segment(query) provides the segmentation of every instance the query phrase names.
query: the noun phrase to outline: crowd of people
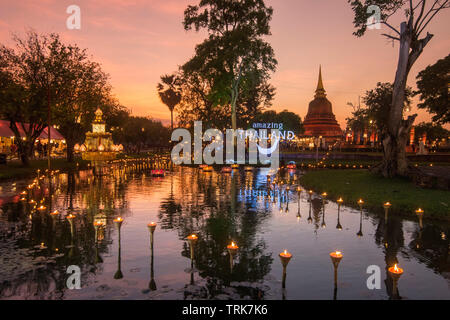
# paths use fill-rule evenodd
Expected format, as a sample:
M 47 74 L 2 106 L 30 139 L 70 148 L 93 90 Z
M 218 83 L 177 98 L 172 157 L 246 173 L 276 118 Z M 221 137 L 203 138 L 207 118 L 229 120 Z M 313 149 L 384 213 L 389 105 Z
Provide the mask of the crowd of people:
M 4 141 L 0 141 L 0 154 L 4 154 L 9 160 L 18 159 L 18 145 L 14 142 L 8 144 Z M 33 155 L 33 158 L 37 159 L 41 159 L 46 157 L 48 152 L 48 143 L 42 142 L 39 140 L 35 143 Z M 51 144 L 53 153 L 57 151 L 60 153 L 64 153 L 65 145 L 63 145 L 57 141 Z M 59 150 L 62 145 L 63 150 Z M 51 156 L 55 156 L 54 154 Z

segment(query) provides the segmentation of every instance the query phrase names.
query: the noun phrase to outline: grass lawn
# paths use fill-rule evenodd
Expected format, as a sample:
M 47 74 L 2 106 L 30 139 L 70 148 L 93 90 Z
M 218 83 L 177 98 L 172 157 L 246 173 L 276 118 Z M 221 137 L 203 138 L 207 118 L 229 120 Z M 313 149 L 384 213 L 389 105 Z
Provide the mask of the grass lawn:
M 397 178 L 395 179 L 387 179 L 371 173 L 367 170 L 326 170 L 308 171 L 300 179 L 301 183 L 305 188 L 314 190 L 317 193 L 328 192 L 328 198 L 334 201 L 339 197 L 343 197 L 345 205 L 358 208 L 357 201 L 361 198 L 365 201 L 364 208 L 369 209 L 374 212 L 383 213 L 384 211 L 382 204 L 387 201 L 393 203 L 389 213 L 405 216 L 415 217 L 415 210 L 420 207 L 425 211 L 424 218 L 430 218 L 450 221 L 450 191 L 425 189 L 419 188 L 406 179 Z
M 333 159 L 326 159 L 323 163 L 327 168 L 331 168 L 332 165 L 337 166 L 341 165 L 341 168 L 345 168 L 347 166 L 351 167 L 355 165 L 357 168 L 361 165 L 365 167 L 375 165 L 381 162 L 378 160 L 371 160 L 367 159 L 355 160 Z M 286 159 L 285 162 L 286 163 L 293 161 L 297 164 L 297 168 L 301 168 L 301 165 L 305 166 L 312 165 L 316 165 L 317 163 L 316 159 L 297 159 L 295 160 Z M 416 165 L 420 167 L 425 166 L 429 166 L 431 163 L 436 166 L 450 166 L 450 162 L 429 162 L 411 161 L 411 165 Z M 322 161 L 322 158 L 319 157 L 319 161 Z
M 0 165 L 0 180 L 14 179 L 18 179 L 31 177 L 36 174 L 37 169 L 41 169 L 43 172 L 47 167 L 47 159 L 41 160 L 30 160 L 30 167 L 23 167 L 20 161 L 12 161 L 5 165 Z M 74 163 L 69 163 L 64 159 L 52 159 L 51 165 L 53 170 L 67 171 L 71 169 L 75 169 L 79 162 L 79 168 L 86 168 L 88 163 L 88 162 L 81 159 L 74 159 Z

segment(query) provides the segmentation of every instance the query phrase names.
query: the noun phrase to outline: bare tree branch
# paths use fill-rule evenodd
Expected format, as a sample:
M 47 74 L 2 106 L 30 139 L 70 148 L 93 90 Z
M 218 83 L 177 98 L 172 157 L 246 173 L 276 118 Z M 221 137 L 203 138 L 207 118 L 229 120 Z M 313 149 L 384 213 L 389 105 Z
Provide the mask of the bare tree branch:
M 416 5 L 413 10 L 415 11 L 420 5 L 420 4 L 424 4 L 422 3 L 426 1 L 424 0 L 420 0 Z
M 386 37 L 391 39 L 400 41 L 400 38 L 387 34 L 383 33 L 382 35 Z
M 426 19 L 431 12 L 433 12 L 434 8 L 436 4 L 440 0 L 434 0 L 434 2 L 430 9 L 427 12 L 423 17 L 421 21 L 418 21 L 418 25 L 417 30 L 420 29 L 422 24 Z
M 407 69 L 409 73 L 409 71 L 422 52 L 425 47 L 432 38 L 434 34 L 427 33 L 426 37 L 422 39 L 415 41 L 412 45 L 412 50 L 410 54 L 409 55 Z
M 400 35 L 400 32 L 395 28 L 389 24 L 385 21 L 382 21 L 383 25 L 384 24 L 394 31 L 399 35 Z
M 417 36 L 418 38 L 421 33 L 426 27 L 436 14 L 443 9 L 448 8 L 449 8 L 450 5 L 449 0 L 445 0 L 442 5 L 438 8 L 435 9 L 433 14 L 431 16 L 421 28 L 417 34 Z M 438 2 L 438 0 L 435 1 Z M 425 22 L 425 17 L 424 20 Z
M 416 9 L 421 2 L 422 4 L 421 10 L 416 20 L 416 22 L 414 26 L 414 31 L 417 32 L 417 28 L 420 21 L 423 15 L 426 3 L 426 0 L 421 0 L 416 7 Z

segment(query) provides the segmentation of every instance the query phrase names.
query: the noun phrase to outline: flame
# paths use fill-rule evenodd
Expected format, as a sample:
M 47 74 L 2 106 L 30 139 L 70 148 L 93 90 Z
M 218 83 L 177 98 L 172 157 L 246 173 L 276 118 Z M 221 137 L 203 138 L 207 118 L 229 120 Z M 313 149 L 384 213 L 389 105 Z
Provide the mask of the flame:
M 231 244 L 232 247 L 235 247 L 236 245 L 233 241 Z
M 397 266 L 397 264 L 395 264 L 394 267 L 394 271 L 396 272 L 400 271 L 399 270 Z
M 335 254 L 339 256 L 340 254 L 341 256 L 341 252 L 340 251 L 336 251 Z

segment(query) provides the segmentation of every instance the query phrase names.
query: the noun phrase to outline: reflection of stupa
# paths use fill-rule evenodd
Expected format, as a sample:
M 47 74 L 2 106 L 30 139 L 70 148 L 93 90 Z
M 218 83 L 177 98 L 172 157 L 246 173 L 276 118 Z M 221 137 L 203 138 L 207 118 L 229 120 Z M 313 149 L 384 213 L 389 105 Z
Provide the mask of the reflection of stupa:
M 105 123 L 102 117 L 103 115 L 102 111 L 98 108 L 95 113 L 95 118 L 92 124 L 92 132 L 87 132 L 85 142 L 81 147 L 75 145 L 75 149 L 82 152 L 82 158 L 85 160 L 90 160 L 95 169 L 97 174 L 101 174 L 102 173 L 105 161 L 116 159 L 116 153 L 122 150 L 122 146 L 113 145 L 112 135 L 110 132 L 106 132 Z
M 314 101 L 310 101 L 308 112 L 304 120 L 305 136 L 319 137 L 321 136 L 325 138 L 340 138 L 342 135 L 342 131 L 332 111 L 332 104 L 326 97 L 326 95 L 322 80 L 321 67 L 319 73 L 319 78 Z

